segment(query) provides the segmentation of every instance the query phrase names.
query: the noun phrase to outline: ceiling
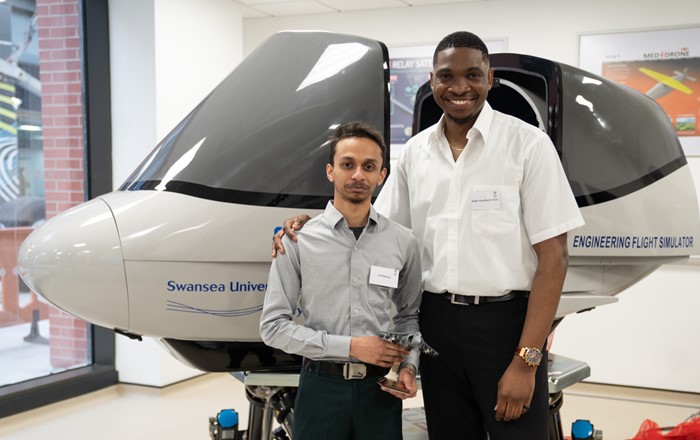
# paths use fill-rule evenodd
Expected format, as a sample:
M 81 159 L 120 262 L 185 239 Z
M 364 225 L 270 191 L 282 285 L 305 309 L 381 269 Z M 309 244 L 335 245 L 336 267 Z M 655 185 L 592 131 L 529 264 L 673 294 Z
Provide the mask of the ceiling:
M 465 3 L 484 0 L 231 0 L 235 3 L 240 4 L 243 11 L 243 18 L 253 18 L 272 17 L 326 13 L 358 11 L 363 11 L 376 9 L 409 8 L 415 6 L 420 6 L 459 3 Z

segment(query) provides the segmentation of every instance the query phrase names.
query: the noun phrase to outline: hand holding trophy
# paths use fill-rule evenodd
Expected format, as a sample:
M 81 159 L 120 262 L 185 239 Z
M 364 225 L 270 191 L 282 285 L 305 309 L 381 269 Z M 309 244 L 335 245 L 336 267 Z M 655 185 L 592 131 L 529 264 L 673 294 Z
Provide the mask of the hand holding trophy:
M 438 356 L 438 352 L 431 347 L 424 341 L 420 332 L 410 333 L 401 333 L 383 332 L 379 334 L 383 339 L 403 346 L 410 350 L 417 349 L 423 354 L 432 357 Z M 388 388 L 402 394 L 409 394 L 410 392 L 405 387 L 403 383 L 399 381 L 399 371 L 401 367 L 401 362 L 395 362 L 386 376 L 377 381 L 383 387 Z

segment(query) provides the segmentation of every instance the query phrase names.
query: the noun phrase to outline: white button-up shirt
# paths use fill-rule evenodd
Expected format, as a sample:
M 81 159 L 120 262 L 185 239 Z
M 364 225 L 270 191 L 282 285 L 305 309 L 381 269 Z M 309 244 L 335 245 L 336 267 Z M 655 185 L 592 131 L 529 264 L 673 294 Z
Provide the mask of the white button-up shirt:
M 581 226 L 584 222 L 552 142 L 542 131 L 518 119 L 493 110 L 486 102 L 474 125 L 467 134 L 468 145 L 455 162 L 444 134 L 443 119 L 409 140 L 392 171 L 374 206 L 378 212 L 412 229 L 420 245 L 425 290 L 438 293 L 447 291 L 464 295 L 498 296 L 513 290 L 530 290 L 537 264 L 537 258 L 532 245 Z

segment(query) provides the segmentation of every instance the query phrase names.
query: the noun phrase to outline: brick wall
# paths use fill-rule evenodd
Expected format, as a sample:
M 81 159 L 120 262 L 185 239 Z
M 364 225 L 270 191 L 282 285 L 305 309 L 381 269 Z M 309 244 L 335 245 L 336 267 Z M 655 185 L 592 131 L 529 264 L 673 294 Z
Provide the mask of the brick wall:
M 80 29 L 80 11 L 79 0 L 36 0 L 37 28 L 40 62 L 40 78 L 42 86 L 42 117 L 46 215 L 47 219 L 85 200 L 84 140 Z M 51 365 L 55 368 L 65 368 L 86 363 L 88 359 L 87 324 L 53 307 L 49 314 Z

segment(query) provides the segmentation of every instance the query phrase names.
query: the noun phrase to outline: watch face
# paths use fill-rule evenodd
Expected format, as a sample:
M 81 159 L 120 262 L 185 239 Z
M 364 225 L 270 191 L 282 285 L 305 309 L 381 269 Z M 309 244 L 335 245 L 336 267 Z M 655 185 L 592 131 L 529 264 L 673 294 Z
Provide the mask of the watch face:
M 525 350 L 524 359 L 528 365 L 537 366 L 541 362 L 542 358 L 542 354 L 539 349 L 533 348 L 528 348 Z

